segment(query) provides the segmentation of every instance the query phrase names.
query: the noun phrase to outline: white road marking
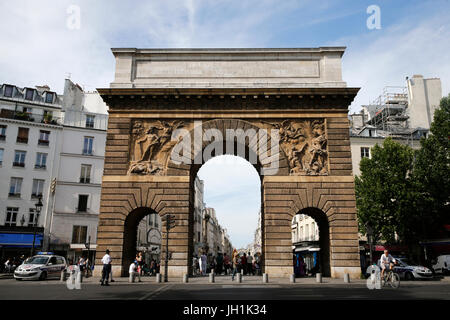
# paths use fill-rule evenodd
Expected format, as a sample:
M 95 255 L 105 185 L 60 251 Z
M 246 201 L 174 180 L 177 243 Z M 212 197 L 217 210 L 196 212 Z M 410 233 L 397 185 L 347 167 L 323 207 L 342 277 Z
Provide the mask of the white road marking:
M 167 290 L 173 286 L 173 284 L 168 284 L 163 286 L 162 286 L 155 290 L 151 292 L 150 292 L 139 299 L 140 300 L 147 300 L 150 298 L 152 298 L 158 295 L 162 292 Z

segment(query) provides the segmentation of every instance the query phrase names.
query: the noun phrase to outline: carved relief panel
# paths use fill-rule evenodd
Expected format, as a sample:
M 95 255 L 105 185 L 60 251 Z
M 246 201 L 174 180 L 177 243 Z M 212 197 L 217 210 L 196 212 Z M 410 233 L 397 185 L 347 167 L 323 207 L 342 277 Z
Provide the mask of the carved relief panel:
M 302 119 L 300 120 L 286 120 L 282 122 L 272 122 L 250 121 L 255 127 L 263 129 L 276 129 L 279 133 L 280 150 L 285 154 L 289 165 L 290 175 L 329 175 L 326 127 L 324 119 Z M 172 140 L 172 135 L 175 130 L 181 128 L 189 130 L 193 127 L 192 121 L 185 122 L 181 121 L 167 121 L 159 120 L 155 121 L 135 120 L 132 129 L 132 136 L 130 148 L 130 155 L 129 174 L 148 175 L 166 175 L 167 167 L 170 160 L 171 151 L 179 140 Z

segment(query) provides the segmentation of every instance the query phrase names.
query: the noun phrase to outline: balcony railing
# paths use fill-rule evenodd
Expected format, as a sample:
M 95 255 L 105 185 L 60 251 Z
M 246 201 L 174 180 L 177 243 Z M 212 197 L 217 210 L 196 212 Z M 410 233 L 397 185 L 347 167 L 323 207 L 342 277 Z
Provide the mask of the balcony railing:
M 13 162 L 13 166 L 16 167 L 23 167 L 21 168 L 25 167 L 25 163 L 21 162 Z
M 28 138 L 18 137 L 17 136 L 16 142 L 18 143 L 22 143 L 27 144 L 28 142 Z
M 35 169 L 39 169 L 43 170 L 46 169 L 46 165 L 37 165 L 36 163 L 35 168 Z
M 1 109 L 0 114 L 0 118 L 14 119 L 19 120 L 32 122 L 37 123 L 42 123 L 56 125 L 60 125 L 63 123 L 62 122 L 61 118 L 49 115 L 48 113 L 47 115 L 41 114 L 37 114 L 25 112 L 16 111 L 8 109 Z
M 9 193 L 9 195 L 8 196 L 12 198 L 20 198 L 21 197 L 21 193 Z
M 45 146 L 49 146 L 49 140 L 43 140 L 39 139 L 38 141 L 38 145 Z
M 90 184 L 90 178 L 80 178 L 80 183 L 85 184 Z

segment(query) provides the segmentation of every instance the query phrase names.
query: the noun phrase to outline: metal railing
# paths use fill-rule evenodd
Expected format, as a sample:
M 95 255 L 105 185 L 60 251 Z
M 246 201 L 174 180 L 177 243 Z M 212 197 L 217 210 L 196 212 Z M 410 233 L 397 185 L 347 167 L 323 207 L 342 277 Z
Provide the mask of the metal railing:
M 62 119 L 48 114 L 39 114 L 17 111 L 6 109 L 1 109 L 0 114 L 0 118 L 12 119 L 31 122 L 37 123 L 41 123 L 55 125 L 62 125 Z

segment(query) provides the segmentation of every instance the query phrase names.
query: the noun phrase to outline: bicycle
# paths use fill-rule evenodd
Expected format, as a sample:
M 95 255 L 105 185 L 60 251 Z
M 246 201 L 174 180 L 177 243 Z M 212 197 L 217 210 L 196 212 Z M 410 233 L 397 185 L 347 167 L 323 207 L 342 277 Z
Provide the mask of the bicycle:
M 393 267 L 390 267 L 389 270 L 386 270 L 384 276 L 382 280 L 382 287 L 387 286 L 388 283 L 392 288 L 397 289 L 400 285 L 400 279 L 399 275 L 395 272 Z

